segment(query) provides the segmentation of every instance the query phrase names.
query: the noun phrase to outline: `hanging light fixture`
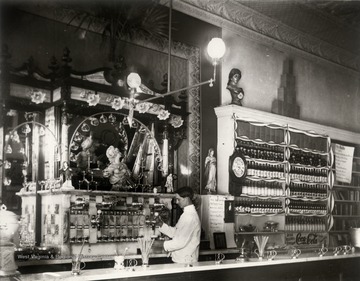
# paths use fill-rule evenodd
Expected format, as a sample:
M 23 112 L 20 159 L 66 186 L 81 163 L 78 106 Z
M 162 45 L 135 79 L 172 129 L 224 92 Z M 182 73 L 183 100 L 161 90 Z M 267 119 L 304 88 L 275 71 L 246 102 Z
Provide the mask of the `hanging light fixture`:
M 224 55 L 226 50 L 225 42 L 220 38 L 214 38 L 208 43 L 207 50 L 208 54 L 212 60 L 213 68 L 214 66 L 213 76 L 211 79 L 192 85 L 178 89 L 162 94 L 156 94 L 153 96 L 143 100 L 138 102 L 148 102 L 152 100 L 171 95 L 180 92 L 204 85 L 209 84 L 210 87 L 212 87 L 216 80 L 216 67 L 219 62 Z M 127 79 L 128 84 L 131 89 L 131 98 L 134 98 L 134 94 L 140 91 L 141 80 L 140 76 L 136 73 L 130 73 Z M 167 80 L 170 81 L 170 79 Z
M 130 91 L 130 96 L 127 101 L 129 112 L 127 120 L 130 125 L 131 126 L 135 109 L 136 108 L 142 113 L 147 111 L 151 105 L 150 101 L 168 96 L 207 84 L 212 87 L 216 80 L 216 67 L 223 56 L 224 56 L 226 49 L 224 41 L 220 38 L 214 38 L 208 43 L 207 50 L 208 54 L 212 61 L 212 64 L 214 68 L 213 73 L 213 77 L 205 81 L 174 90 L 170 90 L 171 70 L 171 66 L 172 24 L 172 0 L 169 0 L 169 13 L 168 46 L 167 87 L 167 92 L 162 94 L 154 92 L 141 83 L 141 78 L 138 73 L 133 72 L 128 75 L 126 80 Z M 167 109 L 161 109 L 159 112 L 157 117 L 161 120 L 167 120 L 171 114 Z M 173 115 L 172 118 L 172 125 L 177 128 L 183 124 L 183 119 L 175 120 Z M 147 98 L 139 100 L 135 97 L 141 93 L 151 93 L 151 96 Z
M 207 84 L 211 87 L 216 80 L 216 66 L 225 53 L 226 49 L 224 41 L 220 38 L 214 38 L 208 43 L 207 50 L 208 54 L 212 60 L 212 63 L 214 68 L 213 77 L 209 80 L 192 85 L 176 90 L 170 91 L 170 83 L 171 77 L 170 73 L 171 69 L 171 58 L 172 30 L 172 0 L 169 0 L 169 14 L 168 43 L 168 71 L 167 92 L 163 94 L 159 94 L 157 93 L 153 96 L 140 101 L 141 103 L 145 103 L 158 98 L 167 96 Z M 132 115 L 135 107 L 135 99 L 134 101 L 135 94 L 142 91 L 140 90 L 141 80 L 140 76 L 136 73 L 129 73 L 127 80 L 128 84 L 131 89 L 131 94 L 130 99 L 132 107 L 129 115 Z

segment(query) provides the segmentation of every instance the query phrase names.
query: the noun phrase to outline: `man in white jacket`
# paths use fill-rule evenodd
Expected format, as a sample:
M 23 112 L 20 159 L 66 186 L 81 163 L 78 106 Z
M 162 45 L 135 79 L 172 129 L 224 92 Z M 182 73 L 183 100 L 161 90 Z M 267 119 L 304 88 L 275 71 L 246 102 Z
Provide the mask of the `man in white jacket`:
M 182 187 L 176 191 L 176 203 L 183 209 L 183 213 L 180 217 L 175 227 L 168 226 L 168 225 L 160 220 L 159 222 L 160 226 L 160 231 L 172 239 L 164 242 L 164 249 L 171 254 L 173 262 L 178 263 L 190 264 L 198 261 L 201 227 L 200 220 L 192 201 L 194 194 L 193 190 L 189 187 Z

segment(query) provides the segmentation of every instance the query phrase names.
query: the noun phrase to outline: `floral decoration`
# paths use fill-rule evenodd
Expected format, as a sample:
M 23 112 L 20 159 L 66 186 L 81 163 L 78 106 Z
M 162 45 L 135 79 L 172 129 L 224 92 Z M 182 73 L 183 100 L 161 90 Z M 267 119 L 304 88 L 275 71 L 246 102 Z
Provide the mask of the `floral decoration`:
M 140 113 L 145 113 L 150 109 L 151 105 L 150 103 L 146 102 L 140 102 L 142 103 L 138 103 L 136 106 L 136 108 L 139 112 Z
M 91 106 L 95 106 L 99 103 L 100 99 L 100 98 L 99 94 L 96 94 L 92 92 L 88 92 L 87 97 L 87 101 L 90 107 Z
M 31 128 L 30 128 L 29 124 L 25 124 L 22 128 L 22 133 L 27 134 L 29 134 L 31 132 Z M 16 134 L 13 138 L 13 140 L 17 139 L 17 135 Z
M 108 103 L 112 103 L 113 99 L 114 98 L 110 95 L 109 94 L 106 98 L 106 102 Z
M 92 93 L 89 91 L 90 92 L 83 91 L 81 92 L 80 93 L 80 98 L 86 98 L 89 93 Z
M 11 185 L 11 179 L 7 177 L 5 177 L 3 182 L 5 186 L 7 186 Z
M 125 103 L 125 101 L 119 97 L 118 98 L 114 98 L 112 102 L 111 103 L 111 107 L 116 110 L 122 109 Z
M 17 116 L 17 111 L 16 110 L 10 109 L 7 113 L 6 115 L 9 116 Z
M 157 117 L 158 117 L 159 120 L 165 120 L 169 118 L 170 114 L 168 110 L 160 110 L 160 111 Z
M 4 168 L 6 169 L 10 169 L 12 164 L 11 163 L 10 161 L 6 160 L 4 162 Z
M 157 112 L 162 110 L 161 106 L 158 104 L 154 104 L 156 103 L 152 104 L 152 110 L 153 112 Z
M 181 116 L 176 115 L 172 115 L 169 122 L 174 128 L 178 128 L 182 126 L 184 122 L 181 117 Z
M 36 104 L 40 104 L 44 102 L 45 101 L 45 97 L 46 97 L 45 93 L 42 92 L 38 90 L 31 90 L 30 97 L 31 97 L 31 101 Z

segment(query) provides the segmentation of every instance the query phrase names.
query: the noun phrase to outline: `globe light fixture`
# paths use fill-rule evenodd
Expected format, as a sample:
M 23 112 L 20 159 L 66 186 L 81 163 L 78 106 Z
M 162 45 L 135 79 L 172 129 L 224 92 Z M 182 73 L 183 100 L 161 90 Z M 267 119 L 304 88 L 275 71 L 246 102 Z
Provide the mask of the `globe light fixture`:
M 226 49 L 224 41 L 220 38 L 213 38 L 209 43 L 207 47 L 207 51 L 209 55 L 213 60 L 213 63 L 216 63 L 224 56 Z
M 132 72 L 128 75 L 127 80 L 127 84 L 128 84 L 130 88 L 138 88 L 141 84 L 141 77 L 139 76 L 140 75 L 134 72 Z

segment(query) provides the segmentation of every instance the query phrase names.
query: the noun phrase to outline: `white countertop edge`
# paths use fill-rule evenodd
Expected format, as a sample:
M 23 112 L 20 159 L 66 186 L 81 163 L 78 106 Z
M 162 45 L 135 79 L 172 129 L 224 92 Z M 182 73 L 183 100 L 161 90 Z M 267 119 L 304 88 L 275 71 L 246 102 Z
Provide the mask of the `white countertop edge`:
M 193 266 L 187 266 L 183 264 L 161 264 L 151 265 L 151 260 L 149 267 L 144 268 L 140 266 L 135 267 L 135 271 L 133 271 L 129 268 L 122 270 L 116 270 L 112 268 L 83 270 L 81 276 L 72 276 L 70 271 L 62 272 L 47 272 L 35 274 L 28 274 L 22 275 L 22 281 L 31 280 L 106 280 L 116 278 L 127 278 L 147 276 L 171 274 L 204 271 L 252 267 L 278 265 L 299 263 L 310 262 L 356 258 L 360 257 L 360 253 L 354 253 L 356 254 L 340 255 L 336 256 L 328 254 L 322 257 L 305 255 L 296 259 L 291 259 L 285 256 L 278 257 L 271 261 L 265 259 L 261 261 L 255 258 L 251 258 L 250 261 L 244 262 L 238 262 L 234 260 L 224 260 L 222 264 L 215 264 L 214 261 L 198 262 L 193 264 Z

